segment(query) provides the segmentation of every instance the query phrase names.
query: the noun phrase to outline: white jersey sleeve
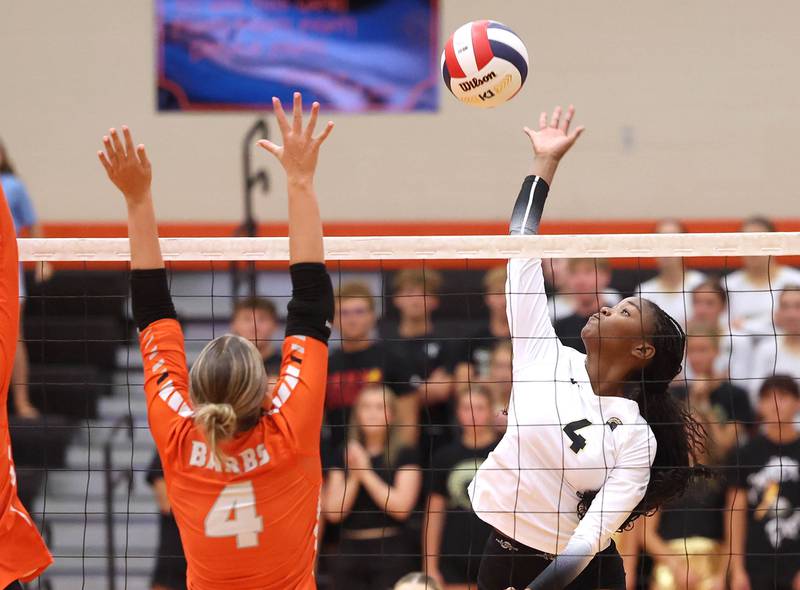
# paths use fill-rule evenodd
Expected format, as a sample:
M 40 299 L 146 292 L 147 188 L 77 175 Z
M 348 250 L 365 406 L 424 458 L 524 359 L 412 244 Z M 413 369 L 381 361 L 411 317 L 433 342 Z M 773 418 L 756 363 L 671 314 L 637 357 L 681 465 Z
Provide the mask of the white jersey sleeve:
M 649 426 L 643 421 L 639 423 L 622 427 L 630 429 L 629 437 L 620 450 L 615 466 L 610 471 L 605 483 L 598 492 L 586 514 L 580 522 L 573 535 L 593 544 L 596 550 L 601 550 L 606 547 L 611 537 L 622 525 L 643 498 L 650 480 L 651 467 L 656 453 L 656 440 Z
M 656 440 L 648 425 L 643 421 L 628 427 L 632 430 L 621 448 L 615 466 L 611 469 L 605 482 L 593 500 L 589 509 L 576 528 L 565 549 L 534 581 L 528 588 L 539 590 L 549 588 L 564 588 L 582 572 L 598 552 L 606 548 L 612 535 L 619 529 L 644 497 L 649 483 L 651 466 L 656 454 Z
M 550 319 L 543 275 L 541 259 L 511 259 L 508 264 L 508 276 L 506 286 L 507 313 L 512 341 L 515 367 L 519 368 L 530 363 L 543 360 L 553 360 L 557 352 L 559 342 Z M 535 176 L 529 176 L 524 181 L 513 211 L 510 226 L 510 233 L 518 235 L 538 233 L 538 227 L 549 188 L 545 181 Z

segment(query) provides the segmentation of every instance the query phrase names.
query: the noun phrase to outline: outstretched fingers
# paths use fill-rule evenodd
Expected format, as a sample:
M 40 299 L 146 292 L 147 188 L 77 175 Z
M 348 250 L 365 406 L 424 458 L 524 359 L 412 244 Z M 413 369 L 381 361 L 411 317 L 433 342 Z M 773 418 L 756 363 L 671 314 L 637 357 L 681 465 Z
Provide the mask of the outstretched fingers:
M 278 125 L 283 136 L 289 135 L 290 129 L 286 115 L 281 102 L 279 98 L 273 96 L 273 106 Z
M 541 130 L 547 127 L 548 126 L 547 119 L 548 116 L 546 111 L 542 111 L 540 115 L 539 124 L 539 129 Z
M 275 156 L 280 159 L 283 150 L 281 146 L 279 146 L 268 140 L 261 140 L 257 142 L 258 146 L 267 151 Z
M 557 106 L 554 110 L 550 122 L 550 127 L 557 128 L 559 127 L 559 123 L 562 112 L 562 106 Z
M 107 157 L 105 151 L 99 150 L 97 153 L 99 159 L 105 170 L 108 175 L 112 174 L 113 170 L 112 166 Z
M 143 144 L 139 144 L 136 148 L 136 153 L 142 166 L 148 169 L 152 166 L 147 155 L 145 147 Z
M 321 146 L 328 137 L 332 131 L 334 127 L 333 121 L 328 121 L 327 125 L 321 134 L 314 140 L 317 146 L 317 147 Z
M 574 116 L 575 110 L 574 106 L 570 105 L 567 110 L 561 122 L 560 128 L 565 134 L 569 134 L 569 130 L 571 122 Z
M 313 135 L 314 130 L 316 126 L 320 107 L 319 103 L 315 101 L 312 106 L 308 123 L 305 130 L 305 136 L 310 139 Z
M 125 145 L 126 153 L 130 155 L 134 154 L 136 150 L 135 149 L 132 137 L 130 130 L 127 126 L 123 125 L 122 128 L 123 136 L 125 141 Z
M 110 131 L 111 138 L 114 148 L 116 152 L 116 157 L 120 160 L 124 160 L 127 155 L 123 146 L 122 142 L 116 129 L 112 128 Z
M 295 92 L 293 95 L 293 123 L 292 132 L 298 134 L 302 132 L 302 119 L 303 113 L 302 100 L 302 96 L 300 92 Z
M 584 132 L 585 128 L 584 126 L 579 126 L 568 136 L 570 140 L 571 143 L 574 143 L 581 135 Z
M 103 136 L 103 142 L 104 146 L 106 155 L 106 161 L 113 165 L 117 160 L 117 155 L 111 140 L 110 136 Z

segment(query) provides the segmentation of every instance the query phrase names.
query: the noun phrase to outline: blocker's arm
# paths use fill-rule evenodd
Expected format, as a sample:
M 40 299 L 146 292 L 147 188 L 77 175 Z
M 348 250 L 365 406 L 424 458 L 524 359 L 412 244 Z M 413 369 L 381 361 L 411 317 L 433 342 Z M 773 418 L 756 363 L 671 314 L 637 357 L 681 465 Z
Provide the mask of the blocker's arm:
M 164 264 L 158 238 L 158 232 L 151 190 L 152 170 L 144 145 L 134 146 L 132 136 L 128 127 L 123 125 L 124 145 L 116 129 L 110 129 L 109 135 L 103 138 L 105 151 L 99 151 L 98 156 L 111 181 L 123 194 L 126 202 L 128 214 L 128 230 L 131 252 L 131 268 L 135 270 L 164 268 Z

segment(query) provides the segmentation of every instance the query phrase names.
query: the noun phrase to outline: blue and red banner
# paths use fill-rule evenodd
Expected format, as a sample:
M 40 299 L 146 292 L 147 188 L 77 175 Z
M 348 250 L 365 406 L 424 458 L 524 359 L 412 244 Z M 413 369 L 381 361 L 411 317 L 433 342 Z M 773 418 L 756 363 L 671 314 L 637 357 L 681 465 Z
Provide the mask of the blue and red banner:
M 273 95 L 287 101 L 294 90 L 302 91 L 307 104 L 317 99 L 327 111 L 361 112 L 376 111 L 428 111 L 437 109 L 439 84 L 438 51 L 438 0 L 157 0 L 158 28 L 158 109 L 164 111 L 187 110 L 249 110 L 270 108 Z

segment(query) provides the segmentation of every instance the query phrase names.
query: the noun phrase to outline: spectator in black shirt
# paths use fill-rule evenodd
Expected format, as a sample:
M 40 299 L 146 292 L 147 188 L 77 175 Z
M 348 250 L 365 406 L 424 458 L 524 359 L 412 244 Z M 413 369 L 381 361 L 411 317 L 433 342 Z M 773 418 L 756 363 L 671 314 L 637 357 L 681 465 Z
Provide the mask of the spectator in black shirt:
M 725 486 L 722 478 L 708 478 L 703 476 L 692 479 L 684 495 L 663 505 L 659 511 L 644 522 L 645 541 L 644 546 L 655 562 L 651 590 L 711 590 L 720 586 L 723 581 L 723 565 L 722 554 L 728 552 L 722 546 L 724 523 L 727 517 L 725 510 Z
M 512 354 L 512 345 L 510 341 L 500 341 L 496 345 L 491 354 L 489 373 L 483 381 L 491 396 L 494 419 L 494 425 L 498 433 L 502 435 L 506 430 L 508 419 L 508 408 L 510 401 L 513 382 Z
M 609 262 L 604 259 L 570 259 L 568 265 L 567 292 L 561 296 L 565 301 L 556 305 L 556 318 L 554 322 L 554 331 L 562 343 L 585 354 L 586 350 L 580 332 L 593 314 L 598 313 L 603 306 L 612 305 L 619 301 L 618 293 L 609 290 L 611 271 Z M 563 316 L 565 304 L 571 314 Z
M 458 394 L 456 413 L 461 430 L 460 440 L 454 442 L 439 451 L 433 461 L 433 483 L 426 512 L 425 541 L 425 568 L 429 575 L 444 585 L 447 590 L 469 590 L 475 587 L 483 549 L 491 528 L 473 513 L 467 489 L 483 461 L 495 447 L 500 437 L 494 426 L 493 407 L 491 394 L 485 386 L 474 386 L 471 391 L 463 391 Z
M 263 358 L 269 381 L 274 383 L 277 379 L 281 363 L 281 345 L 284 339 L 278 333 L 278 316 L 276 306 L 271 300 L 255 297 L 241 299 L 235 304 L 231 321 L 231 333 L 244 337 L 253 342 Z
M 146 480 L 152 487 L 155 500 L 159 510 L 159 540 L 155 566 L 151 581 L 151 590 L 187 590 L 186 573 L 187 565 L 179 531 L 167 495 L 166 484 L 159 454 L 155 452 L 146 475 Z
M 729 556 L 728 567 L 729 582 L 731 590 L 797 590 L 800 586 L 800 466 L 800 432 L 795 421 L 800 409 L 800 391 L 795 380 L 789 376 L 779 375 L 765 380 L 760 389 L 758 410 L 763 424 L 761 433 L 740 450 L 734 452 L 730 461 L 727 507 L 732 511 L 726 521 L 727 528 L 724 549 Z
M 690 411 L 694 412 L 707 431 L 718 459 L 726 457 L 735 445 L 741 446 L 746 442 L 748 434 L 755 431 L 755 417 L 746 391 L 727 380 L 719 370 L 716 361 L 719 354 L 720 335 L 716 327 L 691 322 L 687 329 L 686 361 L 693 377 L 681 383 L 680 379 L 675 382 L 679 384 L 674 390 L 675 395 L 686 400 Z
M 484 302 L 490 314 L 485 325 L 468 337 L 457 354 L 454 378 L 456 388 L 460 388 L 487 376 L 489 372 L 489 367 L 492 351 L 498 342 L 510 339 L 510 333 L 506 311 L 505 285 L 506 281 L 506 266 L 498 266 L 487 271 L 483 279 L 484 295 Z
M 322 511 L 327 521 L 340 524 L 339 554 L 334 565 L 335 590 L 374 590 L 388 588 L 408 571 L 418 569 L 420 560 L 410 555 L 413 551 L 404 527 L 413 510 L 420 492 L 422 478 L 416 449 L 403 446 L 394 427 L 396 398 L 386 386 L 371 384 L 361 390 L 354 404 L 346 445 L 337 451 L 322 493 Z
M 326 398 L 326 427 L 323 432 L 323 443 L 326 448 L 324 455 L 342 445 L 346 438 L 345 431 L 350 419 L 350 410 L 361 391 L 367 384 L 382 384 L 391 389 L 397 396 L 395 415 L 398 435 L 404 444 L 416 447 L 418 434 L 418 395 L 413 376 L 413 370 L 408 360 L 400 356 L 383 342 L 375 339 L 376 315 L 373 296 L 368 286 L 357 282 L 342 284 L 338 292 L 335 323 L 339 328 L 342 340 L 341 347 L 330 354 Z
M 450 417 L 450 402 L 453 385 L 453 356 L 452 352 L 453 340 L 435 329 L 433 314 L 438 307 L 443 280 L 439 271 L 423 269 L 406 269 L 397 273 L 393 280 L 393 303 L 400 313 L 399 322 L 386 330 L 384 336 L 390 348 L 398 355 L 411 362 L 414 377 L 419 379 L 420 422 L 422 429 L 420 442 L 421 460 L 427 465 L 434 451 L 451 440 Z

